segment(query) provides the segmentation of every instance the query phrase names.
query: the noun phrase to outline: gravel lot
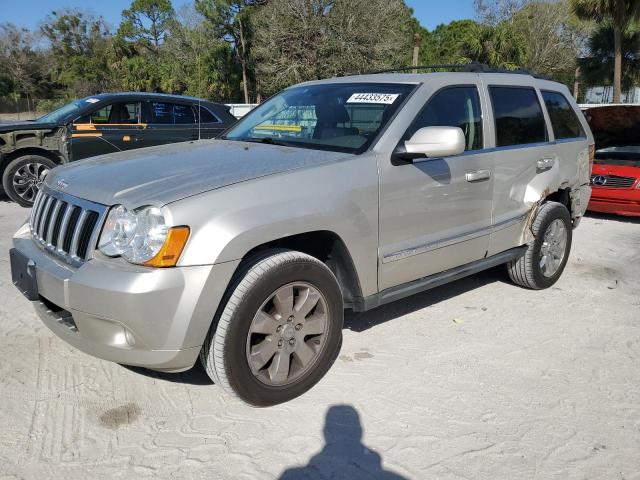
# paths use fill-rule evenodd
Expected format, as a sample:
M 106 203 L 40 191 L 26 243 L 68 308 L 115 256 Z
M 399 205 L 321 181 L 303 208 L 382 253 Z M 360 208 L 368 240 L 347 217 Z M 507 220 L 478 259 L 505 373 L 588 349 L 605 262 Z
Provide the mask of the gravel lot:
M 576 233 L 570 261 L 562 279 L 549 291 L 532 292 L 510 285 L 498 268 L 364 314 L 348 315 L 341 355 L 325 379 L 309 393 L 287 404 L 267 409 L 253 409 L 227 397 L 208 379 L 199 365 L 187 373 L 170 375 L 130 368 L 92 358 L 66 345 L 41 325 L 29 304 L 11 285 L 8 257 L 11 236 L 29 211 L 0 199 L 0 478 L 147 478 L 152 477 L 228 479 L 283 478 L 485 478 L 640 479 L 640 221 L 598 215 L 585 218 Z

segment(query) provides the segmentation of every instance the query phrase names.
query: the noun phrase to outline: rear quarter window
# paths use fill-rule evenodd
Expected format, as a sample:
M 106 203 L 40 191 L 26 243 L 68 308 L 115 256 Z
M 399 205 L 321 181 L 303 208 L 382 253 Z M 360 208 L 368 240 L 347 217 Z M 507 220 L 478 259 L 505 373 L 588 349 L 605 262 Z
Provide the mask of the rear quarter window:
M 489 89 L 494 116 L 496 139 L 496 147 L 546 142 L 548 138 L 544 116 L 535 89 L 528 87 L 494 86 L 490 86 Z
M 554 133 L 556 139 L 564 139 L 585 137 L 586 136 L 581 124 L 575 112 L 564 95 L 558 92 L 548 91 L 542 91 L 542 95 L 549 115 Z

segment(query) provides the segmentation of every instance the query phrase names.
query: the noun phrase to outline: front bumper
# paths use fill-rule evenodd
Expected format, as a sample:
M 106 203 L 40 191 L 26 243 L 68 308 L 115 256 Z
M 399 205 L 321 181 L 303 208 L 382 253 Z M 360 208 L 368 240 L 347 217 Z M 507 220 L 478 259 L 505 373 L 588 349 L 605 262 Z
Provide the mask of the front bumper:
M 640 216 L 640 189 L 636 188 L 630 189 L 615 189 L 593 188 L 592 196 L 588 206 L 589 211 L 629 216 Z
M 13 247 L 34 264 L 38 298 L 32 302 L 36 311 L 47 327 L 68 343 L 88 354 L 118 363 L 145 367 L 163 371 L 181 371 L 190 368 L 195 362 L 225 289 L 239 262 L 227 262 L 222 264 L 158 269 L 132 265 L 123 260 L 94 258 L 78 268 L 72 267 L 48 255 L 31 239 L 28 227 L 24 225 L 13 238 Z

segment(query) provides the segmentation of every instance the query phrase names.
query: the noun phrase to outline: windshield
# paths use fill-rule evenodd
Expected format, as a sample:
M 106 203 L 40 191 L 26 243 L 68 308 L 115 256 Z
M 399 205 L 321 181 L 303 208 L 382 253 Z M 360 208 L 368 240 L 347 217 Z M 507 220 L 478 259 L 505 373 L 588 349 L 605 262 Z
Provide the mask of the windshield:
M 74 117 L 82 109 L 88 105 L 98 102 L 98 99 L 92 98 L 86 98 L 71 102 L 35 120 L 40 123 L 58 123 Z
M 612 146 L 596 150 L 594 163 L 599 164 L 640 167 L 640 145 L 629 145 L 627 146 Z
M 262 142 L 313 149 L 329 150 L 350 153 L 360 153 L 366 149 L 386 124 L 415 86 L 406 84 L 362 83 L 335 83 L 295 87 L 286 90 L 275 96 L 248 114 L 222 138 L 230 140 Z

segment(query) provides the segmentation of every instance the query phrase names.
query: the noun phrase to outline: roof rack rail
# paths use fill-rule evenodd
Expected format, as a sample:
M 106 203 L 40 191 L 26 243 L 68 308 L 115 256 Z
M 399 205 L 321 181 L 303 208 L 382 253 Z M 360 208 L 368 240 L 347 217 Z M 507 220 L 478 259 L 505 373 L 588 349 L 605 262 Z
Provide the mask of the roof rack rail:
M 544 79 L 548 79 L 547 77 L 535 74 L 527 70 L 523 69 L 509 70 L 490 67 L 489 65 L 477 62 L 472 62 L 465 64 L 453 64 L 431 65 L 406 66 L 376 71 L 366 72 L 364 74 L 398 73 L 403 72 L 422 71 L 426 70 L 431 71 L 439 71 L 448 72 L 453 71 L 473 73 L 504 73 L 513 74 L 530 75 L 536 78 Z

